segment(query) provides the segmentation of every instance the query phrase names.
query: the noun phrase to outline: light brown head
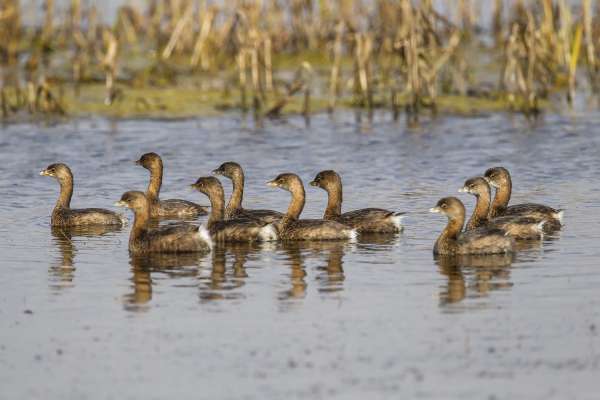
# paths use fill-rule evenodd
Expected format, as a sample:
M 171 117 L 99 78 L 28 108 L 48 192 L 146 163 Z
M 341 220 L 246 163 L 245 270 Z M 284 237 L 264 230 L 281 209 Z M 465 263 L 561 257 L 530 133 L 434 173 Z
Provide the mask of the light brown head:
M 214 177 L 209 176 L 207 177 L 202 177 L 198 178 L 196 182 L 190 186 L 191 187 L 206 195 L 210 198 L 213 198 L 213 196 L 218 196 L 221 200 L 224 196 L 223 188 L 219 180 Z
M 224 176 L 230 179 L 233 179 L 243 174 L 242 167 L 238 163 L 231 161 L 222 164 L 216 169 L 211 172 L 215 175 L 219 175 Z
M 486 180 L 482 177 L 474 177 L 466 180 L 462 188 L 461 187 L 458 191 L 462 193 L 468 193 L 473 195 L 477 197 L 483 196 L 487 194 L 488 200 L 491 195 L 491 190 L 490 186 Z
M 55 163 L 50 165 L 45 169 L 40 172 L 40 175 L 53 177 L 60 182 L 73 179 L 72 173 L 70 169 L 66 164 L 62 163 Z
M 157 154 L 153 152 L 145 154 L 141 156 L 139 160 L 135 161 L 135 164 L 141 166 L 150 171 L 157 168 L 162 168 L 163 165 L 161 157 Z
M 303 190 L 303 185 L 301 179 L 296 174 L 290 173 L 284 173 L 279 175 L 275 178 L 267 183 L 268 186 L 281 188 L 282 189 L 293 193 L 299 190 L 299 189 Z
M 341 179 L 339 175 L 335 171 L 331 170 L 320 171 L 315 177 L 314 180 L 310 182 L 311 186 L 319 187 L 327 191 L 331 189 L 337 188 L 341 187 Z
M 510 174 L 506 168 L 502 167 L 495 167 L 489 169 L 485 172 L 484 177 L 491 186 L 496 188 L 500 188 L 508 186 L 512 186 Z
M 464 220 L 465 214 L 465 208 L 462 202 L 458 198 L 454 197 L 446 197 L 439 200 L 435 207 L 431 208 L 429 211 L 433 213 L 440 213 L 447 216 L 448 220 L 454 220 L 459 221 Z
M 122 195 L 121 200 L 117 202 L 113 205 L 120 207 L 125 207 L 133 210 L 134 212 L 148 209 L 149 205 L 146 195 L 142 192 L 138 191 L 128 191 Z

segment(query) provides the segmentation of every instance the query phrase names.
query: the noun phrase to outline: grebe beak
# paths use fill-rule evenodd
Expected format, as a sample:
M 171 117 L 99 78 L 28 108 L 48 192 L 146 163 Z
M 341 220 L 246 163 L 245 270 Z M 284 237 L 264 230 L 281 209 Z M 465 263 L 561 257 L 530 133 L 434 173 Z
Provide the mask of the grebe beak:
M 461 187 L 463 188 L 459 188 L 458 191 L 460 193 L 470 193 L 470 190 L 466 187 Z
M 220 169 L 216 169 L 212 171 L 212 174 L 215 175 L 222 175 L 222 171 Z
M 136 165 L 141 165 L 141 159 L 137 160 L 135 160 L 134 163 Z
M 266 182 L 266 185 L 272 187 L 278 187 L 277 183 L 276 182 L 272 180 L 273 181 L 270 181 Z
M 124 201 L 120 200 L 122 201 L 118 201 L 114 203 L 114 206 L 119 207 L 128 207 L 128 204 Z
M 436 207 L 431 208 L 430 207 L 429 212 L 434 213 L 440 213 L 442 212 L 441 208 L 436 206 Z
M 50 174 L 47 170 L 43 169 L 45 170 L 40 171 L 39 175 L 44 176 L 50 176 Z
M 318 182 L 314 180 L 309 183 L 312 187 L 313 186 L 318 187 Z

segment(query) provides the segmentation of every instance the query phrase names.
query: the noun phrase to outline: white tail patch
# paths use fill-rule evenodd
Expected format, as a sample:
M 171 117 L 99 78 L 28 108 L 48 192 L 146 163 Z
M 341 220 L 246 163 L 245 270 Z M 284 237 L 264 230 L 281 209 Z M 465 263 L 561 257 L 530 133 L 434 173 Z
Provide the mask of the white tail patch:
M 394 215 L 390 217 L 390 219 L 393 224 L 398 230 L 398 231 L 402 231 L 403 229 L 402 220 L 403 222 L 404 215 Z
M 537 224 L 537 228 L 539 232 L 540 236 L 540 239 L 544 240 L 544 227 L 547 222 L 548 221 L 544 220 Z
M 565 210 L 560 210 L 552 216 L 562 224 L 563 223 L 564 211 Z
M 348 238 L 351 243 L 352 243 L 356 242 L 358 237 L 358 232 L 355 230 L 357 229 L 352 229 L 348 231 Z
M 207 244 L 210 249 L 214 248 L 213 247 L 213 242 L 209 232 L 204 225 L 200 225 L 197 233 L 199 238 Z
M 129 222 L 128 218 L 124 216 L 125 215 L 118 213 L 120 214 L 117 214 L 119 219 L 120 219 L 122 226 L 127 226 Z
M 536 225 L 536 229 L 540 232 L 539 233 L 543 235 L 543 229 L 545 225 L 547 222 L 547 220 L 544 220 L 542 221 Z
M 260 229 L 258 236 L 261 241 L 274 241 L 278 240 L 278 233 L 276 229 L 273 225 L 274 224 L 268 224 Z

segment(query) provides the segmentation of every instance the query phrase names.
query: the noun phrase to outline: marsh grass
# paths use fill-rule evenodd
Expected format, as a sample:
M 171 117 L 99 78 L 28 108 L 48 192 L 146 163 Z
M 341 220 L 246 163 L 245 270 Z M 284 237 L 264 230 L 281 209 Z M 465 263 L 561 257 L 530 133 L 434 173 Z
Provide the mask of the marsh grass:
M 489 32 L 482 28 L 483 19 L 472 1 L 348 0 L 233 1 L 211 2 L 203 0 L 151 0 L 143 10 L 129 5 L 120 7 L 110 25 L 100 17 L 102 11 L 79 0 L 72 0 L 62 10 L 54 0 L 45 0 L 38 24 L 23 24 L 23 4 L 16 0 L 0 0 L 0 115 L 6 120 L 63 115 L 101 115 L 113 117 L 146 117 L 175 118 L 216 113 L 230 108 L 250 111 L 258 118 L 275 118 L 287 113 L 335 112 L 337 108 L 388 109 L 396 119 L 403 112 L 410 123 L 417 123 L 422 115 L 441 112 L 470 113 L 510 110 L 534 117 L 558 96 L 570 103 L 582 82 L 594 90 L 599 88 L 600 57 L 597 40 L 600 35 L 599 8 L 594 0 L 583 0 L 577 8 L 564 0 L 494 1 Z

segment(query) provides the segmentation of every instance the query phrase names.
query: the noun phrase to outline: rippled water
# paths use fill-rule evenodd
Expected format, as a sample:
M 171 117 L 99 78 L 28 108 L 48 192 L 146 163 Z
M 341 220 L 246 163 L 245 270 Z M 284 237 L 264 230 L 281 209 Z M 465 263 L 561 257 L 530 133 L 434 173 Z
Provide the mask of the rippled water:
M 55 126 L 5 125 L 0 132 L 0 187 L 4 190 L 0 207 L 0 398 L 30 398 L 222 398 L 226 399 L 335 398 L 423 398 L 502 399 L 597 398 L 600 367 L 600 253 L 599 114 L 548 116 L 535 124 L 505 114 L 475 118 L 441 117 L 412 131 L 378 113 L 372 122 L 349 113 L 317 117 L 307 126 L 302 118 L 267 122 L 262 128 L 239 116 L 172 122 L 83 120 Z M 376 206 L 408 212 L 405 232 L 397 237 L 369 237 L 356 244 L 329 243 L 226 247 L 206 256 L 130 258 L 127 249 L 128 229 L 95 235 L 51 230 L 48 218 L 59 189 L 54 181 L 37 175 L 49 162 L 64 161 L 75 171 L 74 207 L 109 207 L 126 190 L 145 188 L 148 172 L 132 163 L 145 151 L 160 152 L 166 165 L 162 198 L 180 197 L 206 204 L 206 199 L 186 186 L 227 160 L 237 160 L 247 169 L 246 207 L 286 209 L 289 194 L 263 184 L 280 172 L 295 171 L 307 182 L 321 169 L 337 169 L 345 183 L 344 210 Z M 566 209 L 566 225 L 560 234 L 520 251 L 513 263 L 480 258 L 463 267 L 432 259 L 432 244 L 446 221 L 426 212 L 441 197 L 456 193 L 465 179 L 500 164 L 513 171 L 514 202 L 537 201 Z M 324 191 L 307 186 L 306 217 L 320 217 L 326 200 Z M 473 198 L 462 197 L 471 210 Z

